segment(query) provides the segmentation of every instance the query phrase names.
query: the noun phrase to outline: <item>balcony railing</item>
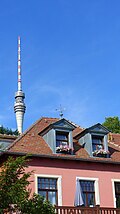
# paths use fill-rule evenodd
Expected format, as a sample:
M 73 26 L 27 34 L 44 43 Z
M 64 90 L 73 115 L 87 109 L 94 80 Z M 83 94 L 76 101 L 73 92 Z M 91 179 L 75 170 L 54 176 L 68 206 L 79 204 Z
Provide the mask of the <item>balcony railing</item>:
M 55 210 L 56 214 L 120 214 L 120 207 L 119 209 L 117 208 L 103 208 L 98 206 L 94 207 L 87 207 L 89 208 L 83 207 L 76 207 L 70 206 L 72 207 L 68 206 L 56 206 Z
M 94 207 L 82 207 L 66 206 L 56 206 L 55 209 L 55 213 L 58 214 L 120 214 L 120 208 L 103 208 L 98 206 Z M 9 212 L 6 210 L 5 209 L 3 213 L 6 214 L 20 214 L 20 212 Z M 41 213 L 36 213 L 39 214 Z

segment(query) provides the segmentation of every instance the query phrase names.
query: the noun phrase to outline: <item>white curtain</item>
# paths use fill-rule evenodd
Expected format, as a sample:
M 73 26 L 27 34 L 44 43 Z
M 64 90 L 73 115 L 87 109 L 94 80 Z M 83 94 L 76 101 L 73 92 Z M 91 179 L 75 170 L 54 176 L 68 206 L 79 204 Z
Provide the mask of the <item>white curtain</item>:
M 76 187 L 75 198 L 74 205 L 76 206 L 80 206 L 84 205 L 83 196 L 81 187 L 79 179 L 77 179 L 76 182 Z

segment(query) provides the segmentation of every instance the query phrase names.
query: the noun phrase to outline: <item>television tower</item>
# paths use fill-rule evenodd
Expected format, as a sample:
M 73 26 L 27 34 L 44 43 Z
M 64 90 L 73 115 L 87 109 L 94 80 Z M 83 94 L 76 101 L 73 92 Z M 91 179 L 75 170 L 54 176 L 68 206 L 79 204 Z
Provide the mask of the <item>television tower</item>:
M 23 125 L 24 115 L 26 107 L 24 101 L 25 95 L 22 90 L 21 74 L 21 62 L 20 47 L 20 37 L 18 37 L 18 89 L 16 93 L 15 94 L 14 113 L 15 111 L 16 116 L 17 128 L 20 134 L 23 132 Z

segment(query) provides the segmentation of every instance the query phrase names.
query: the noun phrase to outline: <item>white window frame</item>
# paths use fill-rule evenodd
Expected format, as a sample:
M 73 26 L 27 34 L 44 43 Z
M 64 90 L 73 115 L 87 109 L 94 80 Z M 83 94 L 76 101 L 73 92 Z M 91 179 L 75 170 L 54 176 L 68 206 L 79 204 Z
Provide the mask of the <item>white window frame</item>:
M 114 183 L 116 182 L 120 182 L 120 179 L 111 179 L 112 183 L 113 197 L 114 208 L 116 208 L 116 202 L 115 191 L 115 187 Z
M 85 180 L 86 182 L 86 180 L 90 181 L 94 181 L 95 193 L 95 205 L 100 205 L 100 201 L 99 188 L 99 178 L 83 177 L 76 177 L 76 182 L 78 178 L 80 180 Z
M 62 206 L 62 176 L 58 175 L 54 175 L 40 174 L 35 174 L 35 193 L 38 194 L 38 177 L 51 178 L 56 178 L 57 179 L 57 183 L 58 197 L 58 206 Z

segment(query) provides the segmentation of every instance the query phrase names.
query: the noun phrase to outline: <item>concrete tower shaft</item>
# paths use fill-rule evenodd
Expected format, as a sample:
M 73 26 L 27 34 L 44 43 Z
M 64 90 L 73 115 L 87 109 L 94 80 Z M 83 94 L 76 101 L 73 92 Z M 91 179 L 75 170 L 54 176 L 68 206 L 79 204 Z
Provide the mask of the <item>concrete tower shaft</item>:
M 26 107 L 24 101 L 25 95 L 22 91 L 22 87 L 21 74 L 21 63 L 20 48 L 20 37 L 18 37 L 18 90 L 15 94 L 15 98 L 14 111 L 16 115 L 17 128 L 20 134 L 23 132 L 23 125 L 24 115 Z

